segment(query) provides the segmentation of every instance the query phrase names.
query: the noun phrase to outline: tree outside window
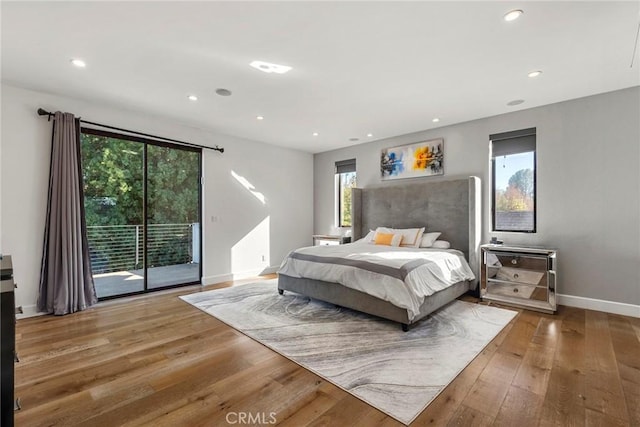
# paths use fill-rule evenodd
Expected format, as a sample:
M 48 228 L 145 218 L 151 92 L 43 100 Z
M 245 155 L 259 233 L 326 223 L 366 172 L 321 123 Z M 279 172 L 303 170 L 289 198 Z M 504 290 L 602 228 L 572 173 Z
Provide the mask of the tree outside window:
M 339 210 L 339 226 L 344 227 L 350 227 L 352 224 L 351 212 L 352 206 L 352 188 L 356 187 L 356 172 L 339 173 L 339 204 L 338 202 Z
M 531 128 L 518 131 L 513 131 L 495 135 L 491 135 L 492 163 L 492 231 L 536 232 L 536 128 Z

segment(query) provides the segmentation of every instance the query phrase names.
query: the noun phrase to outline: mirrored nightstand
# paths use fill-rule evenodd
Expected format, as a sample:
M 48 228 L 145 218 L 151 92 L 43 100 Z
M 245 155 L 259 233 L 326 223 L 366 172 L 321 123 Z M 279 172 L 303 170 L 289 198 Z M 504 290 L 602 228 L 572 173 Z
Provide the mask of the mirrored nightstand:
M 553 249 L 488 244 L 481 246 L 480 268 L 481 272 L 480 285 L 480 295 L 482 299 L 553 314 L 556 310 L 556 273 L 557 251 Z

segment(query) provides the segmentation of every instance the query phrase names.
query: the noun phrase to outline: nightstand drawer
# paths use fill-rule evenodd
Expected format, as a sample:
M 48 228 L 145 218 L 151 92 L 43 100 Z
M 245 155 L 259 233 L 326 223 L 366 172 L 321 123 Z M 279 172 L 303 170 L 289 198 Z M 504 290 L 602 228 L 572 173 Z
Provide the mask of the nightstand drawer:
M 485 254 L 488 258 L 486 262 L 488 266 L 500 266 L 515 269 L 528 269 L 534 271 L 545 271 L 549 269 L 547 257 L 533 255 L 513 253 L 506 252 L 506 253 L 489 252 Z
M 512 283 L 497 281 L 493 281 L 489 280 L 486 284 L 485 293 L 485 298 L 489 297 L 506 297 L 514 301 L 519 300 L 525 300 L 521 302 L 527 303 L 526 301 L 548 301 L 548 289 L 546 285 L 546 276 L 544 282 L 544 286 L 521 283 Z
M 346 244 L 351 242 L 351 237 L 347 237 L 338 235 L 313 235 L 313 242 L 314 246 L 333 245 L 337 245 Z
M 513 282 L 511 283 L 539 286 L 546 286 L 546 271 L 548 270 L 537 271 L 520 268 L 502 267 L 489 267 L 487 270 L 487 280 L 492 281 Z
M 338 240 L 332 240 L 326 239 L 319 238 L 315 239 L 315 244 L 316 246 L 331 245 L 340 245 L 340 241 Z

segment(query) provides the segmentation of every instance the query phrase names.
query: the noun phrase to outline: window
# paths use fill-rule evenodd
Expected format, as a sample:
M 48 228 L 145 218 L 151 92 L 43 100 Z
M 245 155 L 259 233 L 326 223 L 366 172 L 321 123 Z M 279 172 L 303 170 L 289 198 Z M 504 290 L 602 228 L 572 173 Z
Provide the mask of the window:
M 336 162 L 335 166 L 336 198 L 336 223 L 338 227 L 349 227 L 352 225 L 351 220 L 351 189 L 356 186 L 356 159 L 349 159 L 351 160 L 340 161 Z
M 527 232 L 532 233 L 536 232 L 536 128 L 522 130 L 490 135 L 491 145 L 492 191 L 492 231 Z

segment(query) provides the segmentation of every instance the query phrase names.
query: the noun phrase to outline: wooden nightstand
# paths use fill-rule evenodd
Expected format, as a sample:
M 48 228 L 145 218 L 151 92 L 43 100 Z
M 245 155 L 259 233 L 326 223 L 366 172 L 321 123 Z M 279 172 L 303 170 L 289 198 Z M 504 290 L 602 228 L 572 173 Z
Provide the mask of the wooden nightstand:
M 337 245 L 349 243 L 351 242 L 351 237 L 347 237 L 336 235 L 313 235 L 313 241 L 314 246 L 329 245 Z
M 482 299 L 553 314 L 556 310 L 556 273 L 557 251 L 553 249 L 499 245 L 481 245 L 480 269 L 481 273 L 480 282 L 480 295 Z

